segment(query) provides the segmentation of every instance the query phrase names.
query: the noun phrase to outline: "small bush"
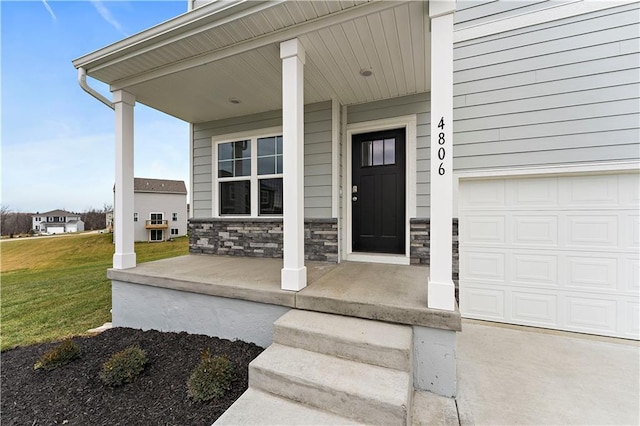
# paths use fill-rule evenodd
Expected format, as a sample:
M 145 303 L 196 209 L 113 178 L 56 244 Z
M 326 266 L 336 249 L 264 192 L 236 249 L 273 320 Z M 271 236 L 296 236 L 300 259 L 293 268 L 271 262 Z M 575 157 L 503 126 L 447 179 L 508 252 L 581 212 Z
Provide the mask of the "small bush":
M 228 358 L 220 356 L 211 357 L 208 349 L 201 354 L 201 361 L 192 373 L 187 382 L 188 391 L 188 395 L 196 401 L 204 402 L 224 395 L 226 391 L 230 389 L 234 371 L 233 365 Z
M 116 387 L 133 381 L 143 370 L 147 362 L 146 354 L 144 350 L 136 346 L 132 346 L 114 354 L 112 357 L 103 364 L 100 374 L 100 378 L 106 385 Z
M 47 351 L 34 363 L 34 370 L 43 369 L 47 371 L 50 371 L 67 364 L 75 359 L 80 357 L 80 349 L 72 340 L 67 340 Z

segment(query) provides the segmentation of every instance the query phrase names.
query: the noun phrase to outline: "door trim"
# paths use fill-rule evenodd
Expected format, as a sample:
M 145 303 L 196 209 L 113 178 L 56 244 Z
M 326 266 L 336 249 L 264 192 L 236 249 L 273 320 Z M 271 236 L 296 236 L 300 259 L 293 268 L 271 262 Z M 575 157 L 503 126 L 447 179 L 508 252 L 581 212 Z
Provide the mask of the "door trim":
M 346 184 L 343 189 L 343 205 L 347 207 L 343 230 L 346 243 L 344 252 L 341 260 L 380 263 L 410 264 L 410 218 L 416 216 L 416 172 L 417 116 L 413 114 L 385 119 L 347 124 L 346 138 L 343 144 L 346 156 L 345 167 L 345 178 Z M 406 193 L 405 202 L 405 255 L 387 255 L 360 253 L 353 253 L 352 244 L 352 222 L 353 216 L 351 199 L 352 175 L 352 139 L 354 135 L 394 129 L 405 128 L 405 189 Z

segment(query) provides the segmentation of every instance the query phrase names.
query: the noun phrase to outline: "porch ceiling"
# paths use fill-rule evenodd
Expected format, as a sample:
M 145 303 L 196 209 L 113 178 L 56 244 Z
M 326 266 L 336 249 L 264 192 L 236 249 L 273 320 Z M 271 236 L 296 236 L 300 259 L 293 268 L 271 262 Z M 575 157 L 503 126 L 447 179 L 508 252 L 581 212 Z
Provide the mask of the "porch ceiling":
M 85 68 L 90 76 L 111 85 L 111 89 L 123 89 L 135 95 L 138 102 L 193 123 L 280 109 L 282 84 L 279 43 L 298 36 L 306 51 L 305 80 L 305 103 L 313 103 L 336 98 L 343 104 L 355 104 L 427 91 L 429 79 L 429 32 L 425 2 L 349 1 L 322 1 L 306 2 L 284 1 L 278 2 L 246 2 L 232 3 L 226 10 L 215 3 L 195 10 L 166 23 L 74 61 L 74 66 Z M 373 74 L 367 78 L 360 75 L 361 69 L 370 69 Z M 241 101 L 236 104 L 229 102 L 230 97 Z

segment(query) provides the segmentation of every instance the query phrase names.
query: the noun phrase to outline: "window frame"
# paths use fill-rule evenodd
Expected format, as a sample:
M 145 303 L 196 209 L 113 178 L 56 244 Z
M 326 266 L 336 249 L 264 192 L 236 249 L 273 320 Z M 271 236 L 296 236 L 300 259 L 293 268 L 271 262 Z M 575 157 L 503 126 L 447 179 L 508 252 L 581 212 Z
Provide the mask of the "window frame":
M 258 175 L 258 149 L 257 147 L 258 139 L 278 136 L 282 136 L 282 127 L 278 126 L 250 131 L 240 132 L 212 137 L 212 217 L 219 218 L 282 218 L 283 214 L 259 214 L 260 198 L 260 190 L 259 181 L 262 179 L 269 179 L 284 178 L 284 173 Z M 251 172 L 249 176 L 226 177 L 218 178 L 218 145 L 225 143 L 235 142 L 243 140 L 250 140 L 250 146 Z M 250 214 L 220 214 L 220 182 L 250 181 Z
M 176 212 L 172 212 L 172 221 L 178 221 L 178 213 Z

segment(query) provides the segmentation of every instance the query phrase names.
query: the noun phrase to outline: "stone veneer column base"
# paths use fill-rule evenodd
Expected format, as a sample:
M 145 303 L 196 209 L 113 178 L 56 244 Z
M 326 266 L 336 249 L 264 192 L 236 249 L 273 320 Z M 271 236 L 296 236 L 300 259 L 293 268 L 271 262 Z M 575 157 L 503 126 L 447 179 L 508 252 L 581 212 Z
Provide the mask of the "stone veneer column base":
M 412 265 L 429 265 L 430 243 L 430 218 L 412 218 L 410 221 L 410 261 Z M 452 227 L 452 278 L 456 287 L 455 291 L 456 297 L 458 301 L 459 273 L 459 242 L 458 219 L 454 217 Z

